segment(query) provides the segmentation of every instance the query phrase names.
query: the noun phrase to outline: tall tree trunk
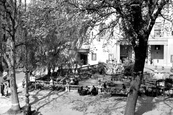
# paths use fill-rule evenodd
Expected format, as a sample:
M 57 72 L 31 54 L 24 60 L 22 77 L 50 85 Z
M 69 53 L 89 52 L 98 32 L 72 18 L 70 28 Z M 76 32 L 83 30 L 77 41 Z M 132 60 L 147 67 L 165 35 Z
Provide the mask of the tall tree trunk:
M 1 95 L 2 90 L 1 92 L 1 86 L 3 79 L 3 69 L 2 62 L 0 62 L 0 97 Z
M 2 15 L 0 15 L 0 96 L 1 94 L 1 87 L 2 81 L 3 77 L 2 79 L 3 75 L 3 68 L 2 64 L 3 62 L 2 53 L 3 51 L 2 46 L 3 36 L 2 23 Z M 0 6 L 0 10 L 1 8 L 3 6 Z
M 7 112 L 12 113 L 16 113 L 20 112 L 20 107 L 17 91 L 16 77 L 15 72 L 16 74 L 15 67 L 16 63 L 15 59 L 16 61 L 15 50 L 15 46 L 14 48 L 15 44 L 15 41 L 12 41 L 11 46 L 12 46 L 11 55 L 11 66 L 9 67 L 10 71 L 9 70 L 9 75 L 11 78 L 10 84 L 11 88 L 10 86 L 11 92 L 11 100 L 12 104 L 10 110 Z
M 2 59 L 1 58 L 2 58 L 1 54 L 2 56 L 1 50 L 2 52 L 2 47 L 0 50 L 0 95 L 1 97 L 1 87 L 3 76 L 3 72 Z M 0 38 L 1 39 L 1 35 Z M 1 41 L 0 42 L 3 43 Z M 0 34 L 1 34 L 1 33 L 0 32 Z M 1 46 L 0 45 L 0 47 L 1 47 Z
M 127 102 L 126 106 L 125 113 L 124 115 L 133 115 L 135 114 L 135 110 L 138 97 L 138 93 L 141 83 L 141 82 L 143 78 L 143 70 L 145 62 L 146 55 L 147 43 L 143 43 L 145 42 L 141 43 L 144 45 L 139 45 L 138 47 L 134 48 L 135 54 L 135 62 L 133 70 L 134 71 L 133 78 L 132 82 L 131 83 L 130 90 L 128 95 Z

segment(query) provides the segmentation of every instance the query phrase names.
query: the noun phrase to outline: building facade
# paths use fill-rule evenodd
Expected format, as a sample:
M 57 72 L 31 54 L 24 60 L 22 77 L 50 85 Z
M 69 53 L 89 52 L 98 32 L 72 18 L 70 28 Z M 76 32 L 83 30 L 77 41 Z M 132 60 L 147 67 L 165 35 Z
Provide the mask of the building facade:
M 173 27 L 171 22 L 164 19 L 165 18 L 159 17 L 158 17 L 154 26 L 150 34 L 150 36 L 148 42 L 148 50 L 147 55 L 148 53 L 146 60 L 146 64 L 156 66 L 172 66 L 173 60 Z M 96 64 L 99 62 L 105 62 L 105 63 L 112 60 L 116 60 L 118 64 L 119 63 L 122 62 L 126 59 L 129 59 L 134 60 L 134 55 L 133 50 L 131 46 L 125 43 L 120 43 L 116 37 L 112 39 L 107 40 L 107 38 L 108 37 L 104 36 L 105 38 L 100 39 L 99 37 L 100 36 L 96 37 L 88 47 L 88 49 L 86 53 L 85 54 L 85 58 L 87 61 L 88 62 L 84 64 Z
M 173 32 L 172 23 L 160 17 L 156 20 L 156 22 L 151 32 L 151 34 L 149 38 L 148 45 L 149 43 L 148 52 L 148 59 L 147 57 L 148 64 L 151 64 L 157 66 L 172 66 L 173 57 Z

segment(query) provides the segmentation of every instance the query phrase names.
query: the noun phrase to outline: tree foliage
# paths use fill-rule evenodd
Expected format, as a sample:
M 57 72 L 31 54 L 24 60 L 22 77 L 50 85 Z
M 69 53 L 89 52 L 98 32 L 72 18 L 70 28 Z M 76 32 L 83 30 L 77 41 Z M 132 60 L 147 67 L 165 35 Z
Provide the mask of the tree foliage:
M 84 34 L 86 33 L 87 29 L 86 21 L 82 14 L 78 14 L 77 11 L 71 10 L 72 8 L 68 6 L 64 5 L 63 5 L 61 1 L 51 0 L 39 0 L 27 6 L 26 12 L 23 12 L 21 17 L 22 17 L 23 28 L 26 28 L 27 32 L 27 43 L 26 41 L 28 48 L 28 59 L 30 68 L 36 69 L 37 67 L 46 66 L 50 68 L 53 68 L 57 66 L 60 66 L 71 60 L 71 58 L 75 58 L 76 54 L 75 52 L 81 45 L 85 37 Z M 26 59 L 21 54 L 21 61 Z

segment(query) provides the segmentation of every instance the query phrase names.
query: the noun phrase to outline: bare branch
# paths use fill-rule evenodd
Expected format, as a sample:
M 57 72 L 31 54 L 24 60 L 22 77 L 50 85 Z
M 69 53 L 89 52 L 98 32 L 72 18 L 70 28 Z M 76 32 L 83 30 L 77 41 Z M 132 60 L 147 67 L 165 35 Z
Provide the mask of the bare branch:
M 164 5 L 170 1 L 168 0 L 161 0 L 157 1 L 157 3 L 158 4 L 156 8 L 151 16 L 150 20 L 148 24 L 147 30 L 150 34 L 150 32 L 152 28 L 155 23 L 155 21 L 159 14 L 161 14 L 161 11 Z
M 163 19 L 164 19 L 172 23 L 173 23 L 173 20 L 170 19 L 165 17 L 161 12 L 160 15 Z

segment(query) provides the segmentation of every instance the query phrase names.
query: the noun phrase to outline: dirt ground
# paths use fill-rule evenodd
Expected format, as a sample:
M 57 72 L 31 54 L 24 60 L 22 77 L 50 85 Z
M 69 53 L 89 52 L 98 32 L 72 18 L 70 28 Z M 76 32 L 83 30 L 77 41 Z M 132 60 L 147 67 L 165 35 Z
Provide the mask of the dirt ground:
M 32 110 L 37 110 L 34 115 L 123 115 L 125 107 L 126 101 L 126 97 L 110 97 L 109 95 L 105 94 L 100 94 L 96 96 L 79 96 L 79 95 L 76 90 L 75 90 L 68 92 L 49 91 L 47 90 L 36 90 L 30 93 L 30 103 L 32 107 Z M 135 115 L 173 115 L 173 98 L 163 97 L 156 97 L 158 98 L 142 96 L 138 98 L 137 106 Z M 0 97 L 0 115 L 5 112 L 10 108 L 10 98 L 2 97 Z M 19 95 L 20 102 L 21 108 L 25 103 L 23 93 L 24 92 L 20 92 Z
M 86 115 L 119 115 L 123 114 L 123 112 L 125 105 L 126 98 L 124 97 L 110 97 L 109 95 L 105 94 L 101 94 L 97 96 L 78 96 L 80 95 L 76 92 L 78 91 L 70 91 L 72 92 L 61 93 L 51 92 L 47 92 L 45 96 L 43 98 L 42 95 L 44 94 L 40 94 L 43 92 L 37 92 L 37 97 L 34 95 L 32 96 L 33 102 L 30 103 L 32 104 L 34 109 L 35 109 L 43 115 Z

